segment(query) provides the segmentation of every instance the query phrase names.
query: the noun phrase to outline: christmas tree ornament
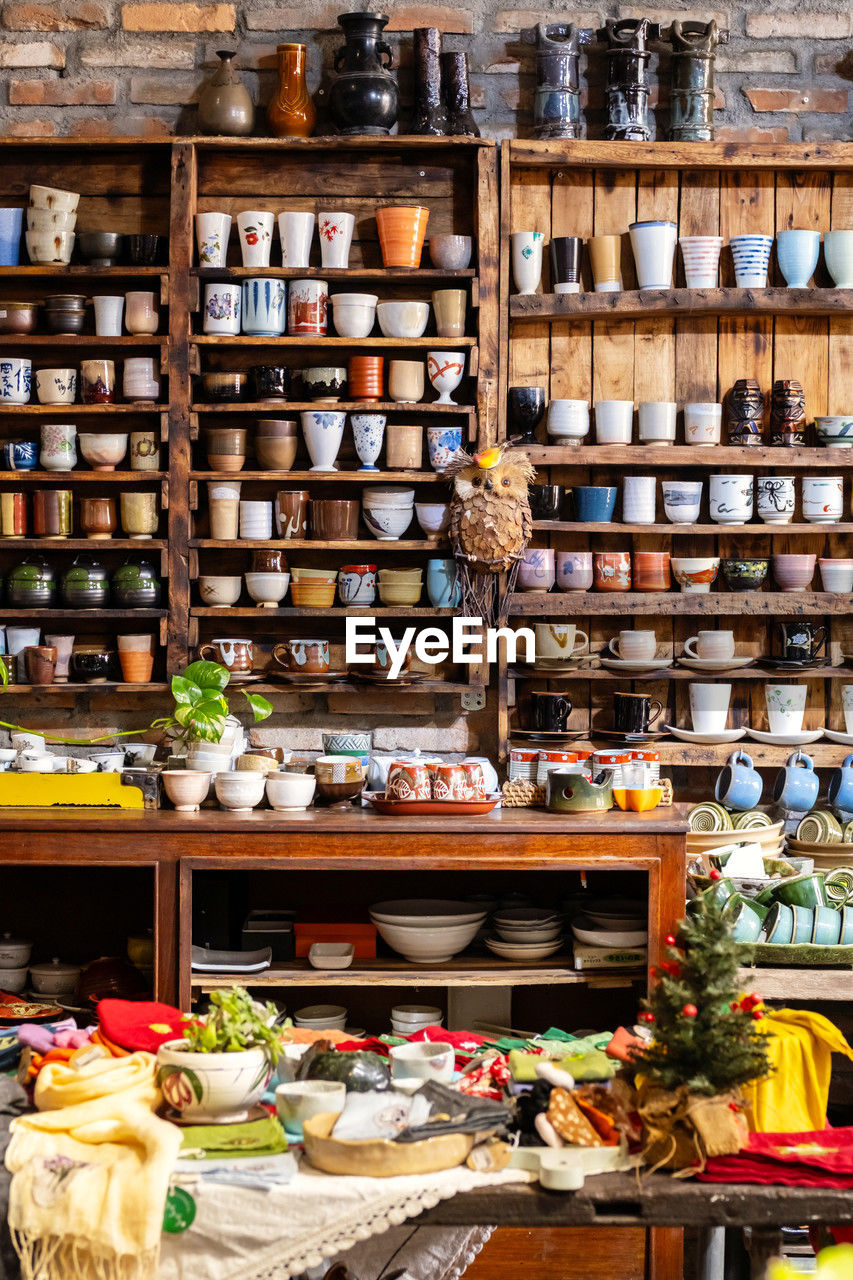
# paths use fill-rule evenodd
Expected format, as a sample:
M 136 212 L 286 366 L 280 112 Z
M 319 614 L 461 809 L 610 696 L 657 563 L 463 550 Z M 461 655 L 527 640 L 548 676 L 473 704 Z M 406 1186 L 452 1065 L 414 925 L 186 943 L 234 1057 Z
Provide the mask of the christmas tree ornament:
M 698 1010 L 696 1006 L 688 1002 L 683 1008 L 682 1013 L 684 1017 L 695 1018 L 698 1014 Z

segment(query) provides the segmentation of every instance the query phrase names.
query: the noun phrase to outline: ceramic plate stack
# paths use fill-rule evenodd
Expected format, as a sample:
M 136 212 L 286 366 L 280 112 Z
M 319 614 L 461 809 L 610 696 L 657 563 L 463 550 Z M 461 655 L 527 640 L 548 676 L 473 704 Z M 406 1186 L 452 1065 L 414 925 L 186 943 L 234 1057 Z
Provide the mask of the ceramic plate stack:
M 411 962 L 419 964 L 434 964 L 446 962 L 470 945 L 486 917 L 486 911 L 473 909 L 471 904 L 459 901 L 410 899 L 382 902 L 370 907 L 370 917 L 384 941 L 395 951 Z
M 544 959 L 558 952 L 563 946 L 561 917 L 555 909 L 524 907 L 502 909 L 493 916 L 492 922 L 497 937 L 486 937 L 486 944 L 491 952 L 501 958 L 523 964 Z
M 308 1028 L 318 1030 L 331 1030 L 344 1031 L 346 1025 L 347 1009 L 341 1006 L 326 1005 L 307 1006 L 294 1012 L 294 1025 L 298 1028 Z
M 784 856 L 783 822 L 779 821 L 771 825 L 754 827 L 747 826 L 739 830 L 732 829 L 717 831 L 688 831 L 686 838 L 686 846 L 688 858 L 703 854 L 713 854 L 719 849 L 741 843 L 760 844 L 763 857 L 779 858 Z
M 443 1013 L 438 1007 L 415 1005 L 400 1005 L 392 1008 L 391 1015 L 392 1032 L 395 1036 L 406 1037 L 415 1035 L 428 1026 L 443 1026 Z

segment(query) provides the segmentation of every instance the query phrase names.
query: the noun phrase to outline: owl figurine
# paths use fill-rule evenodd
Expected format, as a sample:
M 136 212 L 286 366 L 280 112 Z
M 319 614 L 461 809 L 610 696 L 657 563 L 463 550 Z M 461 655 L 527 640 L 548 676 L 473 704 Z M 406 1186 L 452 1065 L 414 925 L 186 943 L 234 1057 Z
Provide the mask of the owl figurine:
M 462 607 L 467 617 L 476 612 L 489 625 L 498 625 L 502 620 L 498 603 L 498 574 L 508 574 L 505 599 L 512 593 L 519 565 L 532 531 L 528 486 L 536 473 L 525 452 L 508 442 L 489 447 L 472 457 L 463 451 L 457 452 L 444 473 L 454 483 L 450 506 L 450 538 L 459 568 L 463 596 Z

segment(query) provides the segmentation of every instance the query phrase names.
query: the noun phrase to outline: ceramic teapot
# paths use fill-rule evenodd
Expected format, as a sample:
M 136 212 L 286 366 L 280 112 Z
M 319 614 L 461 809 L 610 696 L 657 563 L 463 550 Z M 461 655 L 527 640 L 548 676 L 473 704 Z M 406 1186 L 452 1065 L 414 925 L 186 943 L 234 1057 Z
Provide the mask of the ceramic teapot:
M 549 811 L 574 813 L 607 811 L 613 807 L 613 780 L 614 774 L 612 770 L 604 770 L 592 780 L 581 774 L 560 770 L 553 770 L 546 775 L 546 805 Z
M 56 590 L 54 569 L 40 556 L 35 555 L 28 557 L 12 569 L 6 577 L 7 599 L 10 606 L 17 608 L 51 607 Z

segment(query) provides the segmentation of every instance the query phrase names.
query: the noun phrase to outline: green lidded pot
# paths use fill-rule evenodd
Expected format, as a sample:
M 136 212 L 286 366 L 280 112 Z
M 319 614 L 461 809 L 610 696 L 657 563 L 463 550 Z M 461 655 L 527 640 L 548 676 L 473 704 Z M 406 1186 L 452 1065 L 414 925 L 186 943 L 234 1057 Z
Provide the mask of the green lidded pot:
M 8 604 L 13 607 L 22 608 L 47 608 L 53 604 L 56 592 L 55 570 L 41 557 L 33 555 L 27 558 L 11 570 L 6 579 Z
M 107 570 L 98 562 L 84 555 L 75 558 L 71 566 L 63 575 L 61 582 L 61 590 L 64 603 L 70 608 L 83 608 L 87 609 L 105 607 L 109 602 L 110 594 Z
M 148 561 L 141 560 L 137 562 L 127 561 L 112 574 L 111 583 L 114 602 L 119 608 L 155 608 L 160 604 L 161 594 L 161 585 L 152 566 Z

